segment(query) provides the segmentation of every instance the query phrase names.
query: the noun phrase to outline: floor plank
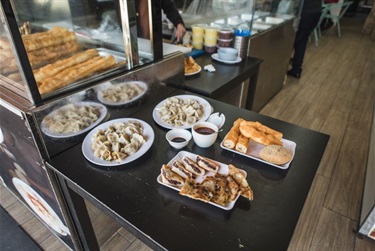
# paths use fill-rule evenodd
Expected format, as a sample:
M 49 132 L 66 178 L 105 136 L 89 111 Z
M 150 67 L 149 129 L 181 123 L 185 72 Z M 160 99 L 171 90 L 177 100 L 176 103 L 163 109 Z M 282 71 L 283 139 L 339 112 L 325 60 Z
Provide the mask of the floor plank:
M 326 201 L 324 206 L 338 213 L 354 220 L 358 220 L 364 179 L 367 160 L 368 146 L 368 139 L 367 141 L 362 137 L 357 136 L 361 135 L 361 131 L 348 128 L 345 135 L 340 151 L 336 167 L 332 176 L 332 179 Z
M 337 161 L 338 155 L 343 139 L 345 135 L 345 131 L 348 123 L 349 116 L 349 112 L 342 112 L 331 109 L 320 131 L 330 135 L 330 138 L 328 144 L 319 168 L 317 173 L 329 178 L 331 177 L 335 166 Z
M 353 233 L 353 229 L 355 229 L 357 223 L 347 218 L 329 210 L 325 208 L 322 208 L 322 212 L 315 230 L 313 240 L 309 249 L 309 250 L 314 251 L 327 251 L 338 250 L 342 251 L 349 250 L 353 250 L 354 245 L 356 236 Z
M 329 185 L 329 179 L 326 178 L 320 175 L 317 175 L 314 180 L 309 194 L 306 200 L 305 205 L 301 214 L 300 219 L 300 224 L 297 225 L 295 232 L 289 246 L 288 251 L 293 251 L 308 250 L 312 242 L 316 226 L 318 222 L 315 220 L 319 218 L 324 201 L 325 196 Z

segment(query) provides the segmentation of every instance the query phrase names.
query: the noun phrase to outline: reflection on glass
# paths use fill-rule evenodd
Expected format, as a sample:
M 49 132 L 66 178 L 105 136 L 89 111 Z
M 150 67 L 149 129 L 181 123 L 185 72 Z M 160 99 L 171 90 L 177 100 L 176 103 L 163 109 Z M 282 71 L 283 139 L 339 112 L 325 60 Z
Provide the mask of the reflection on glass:
M 12 81 L 14 85 L 24 86 L 23 78 L 22 76 L 22 72 L 20 72 L 18 60 L 15 54 L 12 41 L 10 39 L 9 32 L 7 28 L 3 22 L 0 22 L 0 61 L 1 59 L 0 75 L 1 75 Z M 3 14 L 0 10 L 0 20 L 4 20 Z M 2 62 L 7 62 L 5 63 Z
M 304 0 L 214 0 L 202 1 L 194 0 L 188 1 L 176 0 L 176 2 L 183 2 L 183 6 L 184 6 L 182 15 L 185 23 L 188 27 L 195 24 L 201 23 L 222 28 L 231 28 L 236 29 L 240 26 L 252 24 L 259 22 L 275 25 L 279 24 L 298 15 L 301 3 Z M 279 18 L 283 20 L 265 20 L 266 17 Z M 264 26 L 259 30 L 264 30 Z

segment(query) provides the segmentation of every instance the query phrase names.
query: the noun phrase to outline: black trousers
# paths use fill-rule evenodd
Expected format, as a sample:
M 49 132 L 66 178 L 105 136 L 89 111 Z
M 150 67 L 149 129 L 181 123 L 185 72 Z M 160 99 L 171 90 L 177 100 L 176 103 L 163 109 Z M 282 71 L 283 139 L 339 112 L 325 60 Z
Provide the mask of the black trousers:
M 294 54 L 292 64 L 293 69 L 292 70 L 294 73 L 301 74 L 303 61 L 307 45 L 308 40 L 311 33 L 314 29 L 318 23 L 321 14 L 320 10 L 315 12 L 310 12 L 302 13 L 299 25 L 294 44 Z

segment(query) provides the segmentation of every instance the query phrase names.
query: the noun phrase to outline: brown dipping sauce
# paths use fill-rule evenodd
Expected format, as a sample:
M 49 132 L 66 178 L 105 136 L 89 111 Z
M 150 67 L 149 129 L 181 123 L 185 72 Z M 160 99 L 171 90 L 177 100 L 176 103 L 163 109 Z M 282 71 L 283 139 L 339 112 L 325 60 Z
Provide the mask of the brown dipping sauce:
M 213 129 L 206 127 L 199 127 L 195 129 L 196 132 L 200 134 L 207 135 L 213 134 L 215 131 Z
M 176 137 L 171 140 L 171 141 L 176 143 L 185 142 L 186 140 L 184 138 L 180 137 Z

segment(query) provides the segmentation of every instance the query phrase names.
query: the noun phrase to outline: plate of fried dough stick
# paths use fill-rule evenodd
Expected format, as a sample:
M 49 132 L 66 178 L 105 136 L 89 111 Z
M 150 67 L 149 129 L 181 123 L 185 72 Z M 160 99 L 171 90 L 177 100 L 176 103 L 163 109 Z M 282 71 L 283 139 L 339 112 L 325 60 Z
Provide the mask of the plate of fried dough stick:
M 283 134 L 282 133 L 267 126 L 257 121 L 249 121 L 239 118 L 233 123 L 233 125 L 220 145 L 222 148 L 239 154 L 271 165 L 283 169 L 287 169 L 293 159 L 295 153 L 296 143 L 292 141 L 283 138 Z
M 238 168 L 231 164 L 225 164 L 200 155 L 185 151 L 181 151 L 167 163 L 162 165 L 160 174 L 157 179 L 158 183 L 178 191 L 180 195 L 189 197 L 189 198 L 202 201 L 225 210 L 231 210 L 235 204 L 240 195 L 250 200 L 253 200 L 253 192 L 246 178 L 247 174 L 244 170 Z

